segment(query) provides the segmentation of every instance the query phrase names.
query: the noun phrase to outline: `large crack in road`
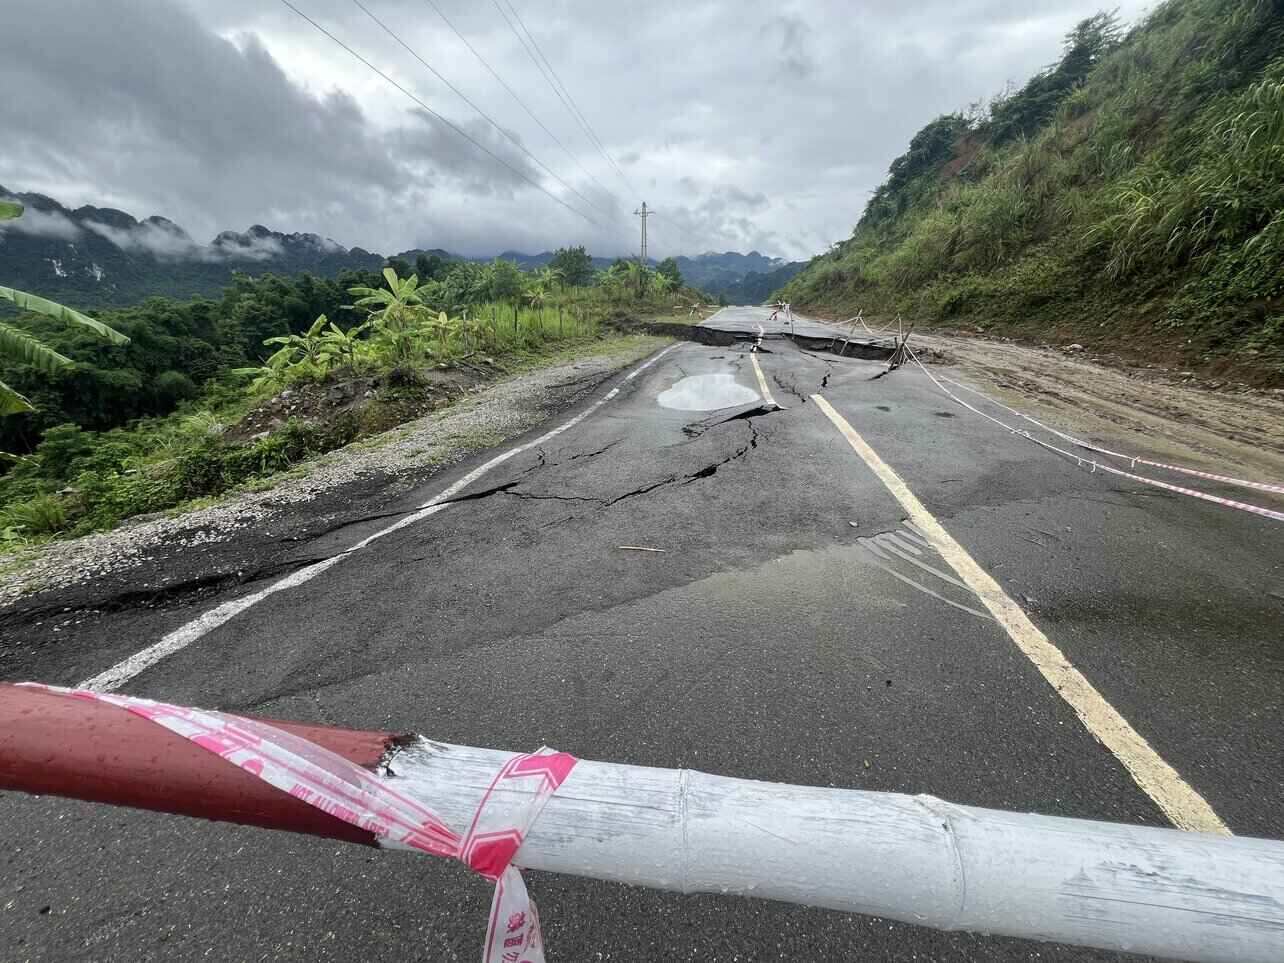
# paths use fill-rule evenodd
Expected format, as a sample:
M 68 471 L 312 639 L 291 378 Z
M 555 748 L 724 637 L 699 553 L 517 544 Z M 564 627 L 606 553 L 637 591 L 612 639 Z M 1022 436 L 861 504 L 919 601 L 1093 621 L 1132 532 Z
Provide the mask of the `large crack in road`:
M 523 479 L 535 473 L 604 454 L 623 442 L 620 438 L 592 451 L 577 452 L 558 462 L 549 462 L 543 449 L 537 450 L 537 462 L 521 471 L 514 480 L 403 510 L 373 513 L 337 521 L 318 530 L 280 539 L 280 543 L 309 543 L 356 526 L 411 515 L 427 507 L 482 500 L 501 495 L 527 500 L 590 503 L 602 510 L 670 486 L 688 484 L 715 476 L 719 469 L 757 447 L 760 434 L 752 420 L 781 410 L 770 406 L 757 406 L 705 424 L 694 434 L 698 435 L 718 426 L 744 421 L 751 431 L 748 440 L 729 455 L 693 471 L 668 476 L 613 496 L 592 496 L 526 490 Z M 69 619 L 88 613 L 93 615 L 139 609 L 180 608 L 255 583 L 287 575 L 297 570 L 347 554 L 350 546 L 334 552 L 273 561 L 253 568 L 214 571 L 163 585 L 117 591 L 71 605 L 53 604 L 12 610 L 0 615 L 0 627 L 12 628 L 54 618 Z

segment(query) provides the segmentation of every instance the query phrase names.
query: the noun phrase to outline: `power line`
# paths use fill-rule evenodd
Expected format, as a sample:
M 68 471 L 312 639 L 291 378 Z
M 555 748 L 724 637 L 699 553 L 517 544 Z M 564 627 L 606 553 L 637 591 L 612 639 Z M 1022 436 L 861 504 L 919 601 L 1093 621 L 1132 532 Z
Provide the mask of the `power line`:
M 510 171 L 523 181 L 535 188 L 566 209 L 596 227 L 601 226 L 590 217 L 572 206 L 482 144 L 369 61 L 288 0 L 280 0 L 284 5 L 367 67 L 465 140 Z
M 563 143 L 539 118 L 517 93 L 474 47 L 444 13 L 434 0 L 425 0 L 455 35 L 469 50 L 494 78 L 524 110 L 531 118 L 587 177 L 600 189 L 618 204 L 620 200 L 596 178 Z
M 581 128 L 590 143 L 614 170 L 621 175 L 630 191 L 634 193 L 632 186 L 607 154 L 585 121 L 578 113 L 561 89 L 551 73 L 540 60 L 531 36 L 529 43 L 518 29 L 516 21 L 521 22 L 514 9 L 510 17 L 498 0 L 492 0 L 493 4 L 520 44 L 573 119 Z
M 495 121 L 404 41 L 359 0 L 353 0 L 355 5 L 444 84 L 490 124 L 503 136 L 521 151 L 558 183 L 576 196 L 590 208 L 604 214 L 605 213 L 554 172 L 520 142 Z
M 637 193 L 634 187 L 597 136 L 587 118 L 580 109 L 566 86 L 540 47 L 536 39 L 526 26 L 510 0 L 504 0 L 516 21 L 529 39 L 532 45 L 558 85 L 565 94 L 566 98 L 578 119 L 582 122 L 590 137 L 615 171 L 619 174 L 631 193 Z

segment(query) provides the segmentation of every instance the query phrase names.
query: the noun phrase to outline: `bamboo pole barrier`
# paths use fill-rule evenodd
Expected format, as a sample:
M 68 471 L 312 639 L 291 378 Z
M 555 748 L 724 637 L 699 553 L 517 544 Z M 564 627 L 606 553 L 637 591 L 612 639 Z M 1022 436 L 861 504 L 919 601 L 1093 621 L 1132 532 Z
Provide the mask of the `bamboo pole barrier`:
M 475 825 L 483 805 L 519 812 L 541 796 L 512 859 L 513 865 L 680 892 L 738 894 L 895 919 L 944 930 L 967 930 L 1199 961 L 1275 963 L 1284 958 L 1284 842 L 998 811 L 952 804 L 930 796 L 784 785 L 675 770 L 530 755 L 438 743 L 424 738 L 270 723 L 315 749 L 324 746 L 396 797 L 429 809 L 448 827 Z M 68 796 L 392 846 L 363 827 L 360 831 L 270 785 L 185 737 L 100 700 L 119 697 L 0 685 L 0 788 Z M 563 767 L 554 792 L 499 778 L 516 764 L 557 758 Z

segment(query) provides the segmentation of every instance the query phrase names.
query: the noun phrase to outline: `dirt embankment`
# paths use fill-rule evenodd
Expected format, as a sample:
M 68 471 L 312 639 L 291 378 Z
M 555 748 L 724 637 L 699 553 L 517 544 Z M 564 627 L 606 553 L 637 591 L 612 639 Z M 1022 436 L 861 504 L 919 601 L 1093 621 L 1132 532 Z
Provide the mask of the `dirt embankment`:
M 1091 352 L 1074 345 L 1064 348 L 1021 344 L 1012 341 L 953 335 L 914 335 L 910 341 L 934 349 L 965 376 L 968 383 L 1018 410 L 1067 431 L 1095 440 L 1123 445 L 1131 438 L 1137 448 L 1211 471 L 1284 483 L 1284 389 L 1262 389 L 1235 382 L 1200 380 L 1193 372 Z

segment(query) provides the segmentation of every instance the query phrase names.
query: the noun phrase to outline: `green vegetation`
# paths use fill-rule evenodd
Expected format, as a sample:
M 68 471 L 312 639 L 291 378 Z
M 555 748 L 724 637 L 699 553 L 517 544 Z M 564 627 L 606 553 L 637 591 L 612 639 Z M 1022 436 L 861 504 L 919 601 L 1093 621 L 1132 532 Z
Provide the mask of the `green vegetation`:
M 0 356 L 47 374 L 65 370 L 74 365 L 72 361 L 20 328 L 0 321 Z M 0 299 L 10 302 L 23 310 L 52 318 L 64 324 L 81 326 L 117 345 L 127 343 L 128 339 L 108 326 L 63 305 L 20 290 L 0 286 Z M 35 410 L 27 398 L 0 379 L 0 417 Z M 0 221 L 17 219 L 24 213 L 23 205 L 3 200 L 0 204 Z
M 105 529 L 133 516 L 163 511 L 261 481 L 316 455 L 395 426 L 444 402 L 465 387 L 603 337 L 602 320 L 623 313 L 657 313 L 703 297 L 635 264 L 621 263 L 578 285 L 567 279 L 566 266 L 525 273 L 506 260 L 484 265 L 419 256 L 414 269 L 403 263 L 376 272 L 347 272 L 334 282 L 309 276 L 237 278 L 219 300 L 154 298 L 134 307 L 102 312 L 103 321 L 129 336 L 128 342 L 109 343 L 43 314 L 20 314 L 10 326 L 28 339 L 41 338 L 68 361 L 51 371 L 23 356 L 0 357 L 0 377 L 29 394 L 36 410 L 0 419 L 0 449 L 14 452 L 0 477 L 0 551 L 50 537 Z M 566 257 L 575 278 L 576 249 Z
M 987 106 L 936 119 L 918 133 L 869 203 L 852 236 L 816 259 L 780 292 L 799 306 L 836 312 L 854 309 L 1044 338 L 1072 340 L 1235 373 L 1266 384 L 1284 381 L 1284 55 L 1284 6 L 1267 0 L 1170 0 L 1124 36 L 1114 18 L 1104 13 L 1083 22 L 1068 36 L 1059 62 Z

